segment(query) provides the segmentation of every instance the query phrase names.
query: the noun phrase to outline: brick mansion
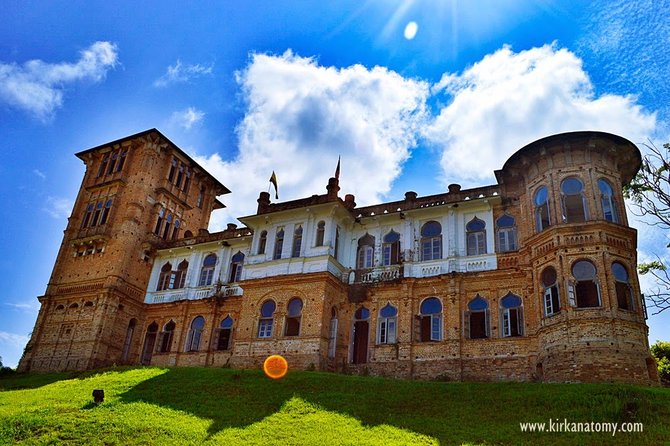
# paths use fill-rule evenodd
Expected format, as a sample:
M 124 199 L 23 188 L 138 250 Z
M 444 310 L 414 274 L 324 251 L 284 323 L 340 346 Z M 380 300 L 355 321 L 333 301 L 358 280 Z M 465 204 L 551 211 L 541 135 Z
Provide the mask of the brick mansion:
M 654 361 L 649 355 L 645 309 L 636 271 L 636 231 L 628 226 L 622 191 L 641 166 L 641 154 L 632 142 L 612 134 L 588 131 L 551 135 L 518 149 L 495 174 L 496 184 L 466 190 L 454 183 L 443 193 L 425 197 L 409 191 L 400 200 L 359 208 L 353 195 L 341 195 L 338 176 L 324 180 L 325 193 L 285 202 L 272 202 L 269 192 L 259 192 L 257 211 L 220 232 L 207 231 L 211 212 L 225 206 L 218 198 L 231 191 L 160 132 L 153 129 L 77 153 L 87 168 L 41 305 L 36 324 L 18 368 L 22 371 L 82 370 L 118 364 L 255 368 L 270 354 L 283 354 L 292 368 L 427 379 L 658 383 Z

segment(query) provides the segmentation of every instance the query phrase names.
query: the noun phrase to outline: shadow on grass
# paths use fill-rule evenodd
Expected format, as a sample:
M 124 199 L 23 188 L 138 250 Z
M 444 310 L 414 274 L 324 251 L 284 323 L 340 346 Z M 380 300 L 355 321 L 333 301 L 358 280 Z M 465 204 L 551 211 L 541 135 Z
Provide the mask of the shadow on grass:
M 317 372 L 290 373 L 283 380 L 275 381 L 265 378 L 260 371 L 176 368 L 142 382 L 121 395 L 121 401 L 128 403 L 139 401 L 186 412 L 211 422 L 207 433 L 212 436 L 227 428 L 244 428 L 278 412 L 285 402 L 296 396 L 325 410 L 356 418 L 365 426 L 388 425 L 433 437 L 444 443 L 485 443 L 493 438 L 502 443 L 533 444 L 541 438 L 530 434 L 521 437 L 519 422 L 547 421 L 550 417 L 580 421 L 653 421 L 652 414 L 670 402 L 670 393 L 655 397 L 643 389 L 622 386 L 616 387 L 580 385 L 550 385 L 519 383 L 448 383 L 405 381 L 341 375 Z M 563 434 L 561 441 L 578 441 L 584 438 Z M 670 415 L 666 407 L 661 416 Z
M 0 377 L 0 390 L 11 390 L 34 389 L 59 381 L 78 377 L 78 373 L 72 373 L 65 372 L 61 373 L 51 373 L 47 374 L 29 373 L 14 373 L 5 375 Z

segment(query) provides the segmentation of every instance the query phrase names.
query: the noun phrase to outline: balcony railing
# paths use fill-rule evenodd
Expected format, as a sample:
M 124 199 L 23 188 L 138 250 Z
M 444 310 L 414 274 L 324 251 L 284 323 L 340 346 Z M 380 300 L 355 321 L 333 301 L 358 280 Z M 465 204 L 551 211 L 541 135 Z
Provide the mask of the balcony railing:
M 393 281 L 403 277 L 403 269 L 402 265 L 390 265 L 379 267 L 353 270 L 349 277 L 349 283 L 371 283 Z
M 145 299 L 145 303 L 164 303 L 182 300 L 197 300 L 211 297 L 217 294 L 217 286 L 213 286 L 202 287 L 174 289 L 152 292 L 148 292 Z M 226 297 L 243 296 L 243 289 L 238 285 L 223 285 L 218 290 L 218 294 Z

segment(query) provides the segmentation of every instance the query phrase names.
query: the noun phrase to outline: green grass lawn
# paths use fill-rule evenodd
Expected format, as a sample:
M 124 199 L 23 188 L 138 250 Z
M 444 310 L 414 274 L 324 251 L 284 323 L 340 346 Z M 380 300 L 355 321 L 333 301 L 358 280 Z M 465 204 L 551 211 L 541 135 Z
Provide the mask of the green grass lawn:
M 268 379 L 259 371 L 194 368 L 118 368 L 82 374 L 15 375 L 0 379 L 0 444 L 282 444 L 490 444 L 594 444 L 649 445 L 670 444 L 670 389 L 650 388 L 622 385 L 533 384 L 529 383 L 458 383 L 405 381 L 314 372 L 291 372 L 279 382 Z M 642 422 L 645 430 L 641 433 L 521 433 L 519 422 L 548 422 L 550 418 L 575 422 Z M 93 389 L 105 389 L 105 403 L 94 405 L 91 397 Z

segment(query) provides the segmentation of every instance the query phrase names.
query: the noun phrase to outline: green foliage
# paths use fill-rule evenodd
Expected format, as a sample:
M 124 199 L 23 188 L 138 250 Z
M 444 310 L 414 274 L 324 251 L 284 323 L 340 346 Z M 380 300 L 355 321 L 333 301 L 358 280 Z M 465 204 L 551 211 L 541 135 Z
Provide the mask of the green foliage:
M 670 342 L 664 342 L 657 339 L 656 343 L 651 346 L 651 351 L 652 355 L 657 361 L 659 376 L 662 379 L 667 382 L 670 382 Z
M 666 266 L 659 260 L 649 262 L 645 263 L 640 263 L 638 266 L 638 270 L 640 274 L 646 274 L 653 271 L 666 271 Z
M 349 445 L 462 444 L 663 444 L 670 441 L 670 389 L 650 388 L 621 385 L 583 385 L 515 383 L 454 383 L 396 380 L 313 372 L 291 372 L 281 381 L 270 380 L 259 371 L 206 368 L 137 368 L 119 367 L 113 370 L 88 372 L 81 374 L 17 375 L 0 380 L 0 444 L 76 444 L 89 445 L 164 444 L 195 445 L 206 444 Z M 518 422 L 547 422 L 550 418 L 577 421 L 611 422 L 634 421 L 644 423 L 644 433 L 595 434 L 559 433 L 521 433 Z M 97 406 L 92 401 L 93 389 L 105 389 L 105 401 Z

